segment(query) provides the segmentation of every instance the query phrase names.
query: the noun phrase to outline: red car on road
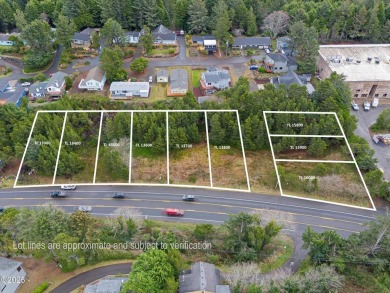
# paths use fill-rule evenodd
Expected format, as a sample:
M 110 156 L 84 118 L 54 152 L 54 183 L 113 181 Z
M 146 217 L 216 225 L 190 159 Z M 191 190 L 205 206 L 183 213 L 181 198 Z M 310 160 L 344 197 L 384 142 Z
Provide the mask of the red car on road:
M 162 213 L 168 216 L 182 216 L 184 215 L 184 211 L 179 209 L 166 209 L 162 210 Z

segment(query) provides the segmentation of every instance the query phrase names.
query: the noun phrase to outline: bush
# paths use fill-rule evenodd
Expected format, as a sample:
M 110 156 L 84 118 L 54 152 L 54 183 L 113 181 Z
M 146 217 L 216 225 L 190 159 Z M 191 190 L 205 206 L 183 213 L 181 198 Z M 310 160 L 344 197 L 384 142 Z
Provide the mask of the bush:
M 33 77 L 29 77 L 27 78 L 20 78 L 19 81 L 21 83 L 28 82 L 32 83 L 35 82 L 34 78 Z
M 50 284 L 46 281 L 42 283 L 31 292 L 34 293 L 41 293 L 45 291 L 47 288 L 48 290 L 49 285 Z
M 39 70 L 44 68 L 48 65 L 49 65 L 52 59 L 52 55 L 50 54 L 37 55 L 30 52 L 24 58 L 24 62 L 26 70 L 26 71 L 30 71 Z
M 68 89 L 72 88 L 73 84 L 73 82 L 69 76 L 66 76 L 65 78 L 66 90 L 70 90 Z
M 47 100 L 43 98 L 39 98 L 41 99 L 37 99 L 36 102 L 39 103 L 43 103 Z
M 47 78 L 43 73 L 39 73 L 33 77 L 33 81 L 35 82 L 38 81 L 42 82 L 46 80 Z
M 175 49 L 173 48 L 169 48 L 168 51 L 169 54 L 174 54 L 175 53 Z
M 266 73 L 266 69 L 263 67 L 261 67 L 257 70 L 261 73 Z

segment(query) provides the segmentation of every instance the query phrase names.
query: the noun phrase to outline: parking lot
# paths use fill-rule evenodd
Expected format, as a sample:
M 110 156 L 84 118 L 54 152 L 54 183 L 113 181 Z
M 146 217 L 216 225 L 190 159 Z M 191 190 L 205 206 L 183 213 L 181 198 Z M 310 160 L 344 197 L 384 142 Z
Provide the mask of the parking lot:
M 376 108 L 372 108 L 368 111 L 364 111 L 362 103 L 358 103 L 360 108 L 359 112 L 351 110 L 352 114 L 356 116 L 358 120 L 358 126 L 356 130 L 355 129 L 355 134 L 367 140 L 371 148 L 375 150 L 375 156 L 378 161 L 378 168 L 380 168 L 384 171 L 384 175 L 385 179 L 390 181 L 390 146 L 387 146 L 382 143 L 376 144 L 371 138 L 368 128 L 374 123 L 375 123 L 378 117 L 383 110 L 390 107 L 390 105 L 380 105 Z

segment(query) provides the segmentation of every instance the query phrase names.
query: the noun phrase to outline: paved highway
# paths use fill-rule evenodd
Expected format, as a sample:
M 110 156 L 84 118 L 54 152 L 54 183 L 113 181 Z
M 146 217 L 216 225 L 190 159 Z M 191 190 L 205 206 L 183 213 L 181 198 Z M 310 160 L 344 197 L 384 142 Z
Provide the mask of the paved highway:
M 365 228 L 361 225 L 366 221 L 374 219 L 378 212 L 358 209 L 285 197 L 241 192 L 221 191 L 202 189 L 158 187 L 118 186 L 79 186 L 75 191 L 67 191 L 68 197 L 64 199 L 50 199 L 50 192 L 59 189 L 55 187 L 44 187 L 0 190 L 0 205 L 7 207 L 34 207 L 51 202 L 71 213 L 81 205 L 88 205 L 93 207 L 92 213 L 97 216 L 110 216 L 117 207 L 126 206 L 140 209 L 148 218 L 170 220 L 221 224 L 231 213 L 237 213 L 241 211 L 248 212 L 255 210 L 276 210 L 290 213 L 295 218 L 291 221 L 296 224 L 296 234 L 300 235 L 308 225 L 319 231 L 330 229 L 338 231 L 341 235 L 346 236 L 353 232 L 358 232 Z M 185 210 L 185 217 L 175 218 L 169 218 L 161 214 L 161 210 L 165 208 L 177 208 Z M 182 194 L 193 194 L 197 196 L 197 202 L 182 202 Z M 127 195 L 125 199 L 111 199 L 113 192 L 123 192 Z

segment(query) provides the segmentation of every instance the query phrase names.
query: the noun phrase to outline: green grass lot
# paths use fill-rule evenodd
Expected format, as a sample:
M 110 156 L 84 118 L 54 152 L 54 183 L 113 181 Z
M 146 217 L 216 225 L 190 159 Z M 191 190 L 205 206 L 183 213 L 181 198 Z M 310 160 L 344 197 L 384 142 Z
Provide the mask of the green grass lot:
M 272 240 L 272 242 L 266 245 L 261 253 L 260 268 L 262 274 L 268 273 L 282 266 L 292 256 L 294 248 L 293 241 L 291 238 L 286 235 L 280 234 Z
M 175 51 L 171 52 L 172 51 L 171 49 L 173 48 L 175 50 L 173 47 L 171 48 L 164 49 L 162 48 L 153 48 L 151 52 L 151 55 L 173 55 Z
M 204 72 L 204 70 L 192 70 L 192 83 L 194 88 L 196 88 L 200 86 L 200 80 L 202 72 Z

